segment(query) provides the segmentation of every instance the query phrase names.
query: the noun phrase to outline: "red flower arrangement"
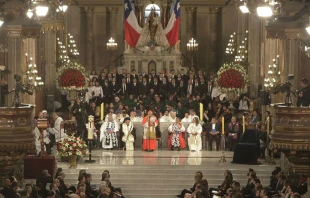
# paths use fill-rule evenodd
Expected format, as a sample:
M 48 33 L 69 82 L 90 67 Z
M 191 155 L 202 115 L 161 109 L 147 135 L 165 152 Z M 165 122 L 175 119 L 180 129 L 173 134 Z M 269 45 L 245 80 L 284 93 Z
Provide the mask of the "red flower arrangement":
M 240 94 L 241 93 L 245 93 L 247 88 L 248 78 L 248 76 L 245 69 L 240 65 L 236 65 L 232 64 L 228 65 L 229 64 L 224 64 L 220 69 L 218 72 L 218 77 L 217 81 L 219 87 L 222 91 L 227 92 L 233 91 Z
M 57 73 L 56 80 L 56 85 L 58 89 L 65 90 L 80 90 L 87 89 L 88 86 L 87 75 L 84 67 L 76 63 L 69 63 L 59 68 L 59 69 Z
M 61 156 L 84 156 L 88 154 L 88 150 L 85 140 L 84 142 L 81 138 L 72 136 L 67 136 L 59 145 L 59 149 L 57 154 Z

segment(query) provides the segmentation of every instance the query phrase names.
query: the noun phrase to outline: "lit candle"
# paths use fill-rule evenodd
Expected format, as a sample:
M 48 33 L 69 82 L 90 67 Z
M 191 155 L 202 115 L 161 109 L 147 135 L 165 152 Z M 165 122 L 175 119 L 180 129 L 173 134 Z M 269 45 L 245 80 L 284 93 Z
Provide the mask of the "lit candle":
M 204 104 L 200 103 L 200 120 L 203 120 L 203 105 Z
M 269 136 L 270 130 L 270 118 L 268 116 L 267 121 L 267 133 Z
M 94 134 L 94 116 L 89 116 L 88 119 L 89 123 L 88 121 L 88 139 L 92 140 L 94 136 L 93 132 Z
M 224 117 L 222 117 L 222 134 L 224 135 L 225 132 L 224 131 L 225 127 L 224 129 Z
M 102 103 L 101 106 L 101 112 L 100 117 L 101 115 L 101 120 L 103 120 L 104 116 L 104 103 Z
M 243 123 L 243 134 L 245 131 L 245 117 L 243 115 L 242 119 Z

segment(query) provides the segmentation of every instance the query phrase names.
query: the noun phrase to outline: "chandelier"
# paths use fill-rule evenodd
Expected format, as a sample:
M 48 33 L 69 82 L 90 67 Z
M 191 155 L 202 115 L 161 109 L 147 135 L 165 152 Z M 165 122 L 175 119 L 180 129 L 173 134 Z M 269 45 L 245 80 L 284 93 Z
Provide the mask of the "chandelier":
M 43 85 L 44 85 L 44 82 L 43 84 L 42 79 L 39 75 L 38 77 L 38 72 L 36 64 L 33 63 L 33 60 L 31 56 L 28 60 L 28 54 L 26 53 L 25 55 L 26 57 L 27 71 L 26 71 L 28 83 L 28 85 L 30 85 L 32 89 L 36 89 Z
M 68 32 L 66 39 L 65 44 L 59 39 L 61 38 L 57 38 L 58 52 L 59 56 L 59 60 L 62 64 L 71 62 L 71 58 L 76 59 L 79 55 L 79 51 L 78 51 L 76 43 L 73 37 L 74 36 L 69 33 Z
M 230 55 L 235 54 L 236 50 L 236 39 L 237 41 L 236 37 L 236 33 L 235 32 L 231 35 L 230 36 L 226 49 L 226 54 Z
M 239 46 L 237 51 L 237 55 L 235 57 L 235 62 L 243 62 L 247 60 L 247 56 L 248 52 L 247 48 L 248 44 L 247 46 L 248 40 L 248 30 L 246 30 L 245 38 L 244 39 Z
M 68 8 L 69 4 L 70 4 L 70 0 L 52 0 L 48 1 L 44 0 L 29 0 L 28 5 L 29 8 L 26 14 L 28 18 L 32 18 L 34 15 L 38 17 L 45 17 L 48 13 L 52 6 L 50 5 L 54 5 L 53 8 L 55 7 L 55 11 L 65 13 Z
M 279 70 L 279 55 L 276 55 L 278 56 L 274 59 L 273 60 L 273 64 L 268 67 L 267 77 L 265 77 L 264 81 L 264 87 L 268 90 L 273 89 L 280 81 L 280 76 L 281 72 Z

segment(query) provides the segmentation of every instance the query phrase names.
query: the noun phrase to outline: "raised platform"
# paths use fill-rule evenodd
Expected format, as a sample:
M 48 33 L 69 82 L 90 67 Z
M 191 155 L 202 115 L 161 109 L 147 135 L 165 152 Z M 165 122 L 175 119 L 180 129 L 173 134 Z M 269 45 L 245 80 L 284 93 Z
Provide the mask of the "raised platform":
M 88 164 L 83 161 L 87 158 L 79 160 L 77 169 L 69 169 L 69 164 L 60 162 L 57 163 L 57 167 L 61 167 L 66 174 L 65 182 L 68 184 L 77 184 L 78 172 L 83 169 L 92 174 L 92 184 L 98 186 L 101 179 L 101 175 L 104 170 L 109 170 L 111 175 L 111 180 L 114 187 L 121 187 L 126 198 L 151 198 L 160 197 L 171 198 L 180 193 L 182 189 L 192 187 L 194 180 L 194 175 L 196 171 L 202 171 L 204 178 L 208 180 L 210 187 L 215 187 L 221 184 L 224 179 L 223 173 L 227 168 L 233 172 L 234 180 L 240 182 L 242 186 L 246 186 L 248 168 L 253 168 L 256 172 L 258 177 L 264 186 L 269 185 L 269 178 L 274 167 L 269 165 L 251 165 L 231 164 L 233 152 L 225 152 L 227 163 L 218 163 L 222 152 L 210 151 L 193 152 L 187 151 L 168 151 L 168 150 L 149 152 L 144 152 L 140 150 L 134 151 L 124 151 L 118 150 L 108 151 L 100 149 L 93 151 L 93 158 L 97 162 L 93 164 Z

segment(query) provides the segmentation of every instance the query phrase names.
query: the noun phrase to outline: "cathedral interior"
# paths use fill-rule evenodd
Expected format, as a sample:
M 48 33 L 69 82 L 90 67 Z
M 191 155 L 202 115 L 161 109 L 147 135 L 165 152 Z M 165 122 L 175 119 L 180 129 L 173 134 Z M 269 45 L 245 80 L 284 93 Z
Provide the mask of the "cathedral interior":
M 61 67 L 63 63 L 62 47 L 65 46 L 71 49 L 70 57 L 84 66 L 89 75 L 92 70 L 99 72 L 104 69 L 111 69 L 125 68 L 129 71 L 134 68 L 140 73 L 146 69 L 153 68 L 157 73 L 163 69 L 167 70 L 185 68 L 189 70 L 202 71 L 208 74 L 216 73 L 223 64 L 238 61 L 246 70 L 249 77 L 248 96 L 252 98 L 263 98 L 265 91 L 269 93 L 274 84 L 290 82 L 293 91 L 300 89 L 300 81 L 304 78 L 310 79 L 310 0 L 181 0 L 181 20 L 179 32 L 179 41 L 175 47 L 176 55 L 168 56 L 160 52 L 151 55 L 152 62 L 148 62 L 148 58 L 143 57 L 147 52 L 135 53 L 129 49 L 125 42 L 124 23 L 124 0 L 0 0 L 0 63 L 1 75 L 8 83 L 9 92 L 16 88 L 17 81 L 16 76 L 21 76 L 21 83 L 30 83 L 36 87 L 31 95 L 22 91 L 21 98 L 21 103 L 36 105 L 34 115 L 46 108 L 48 95 L 52 95 L 55 101 L 60 101 L 61 93 L 56 87 L 55 80 L 57 69 Z M 131 1 L 139 25 L 143 28 L 152 8 L 157 12 L 163 29 L 167 26 L 170 16 L 170 0 L 135 0 Z M 264 5 L 271 5 L 272 15 L 264 16 L 257 12 L 258 7 Z M 270 93 L 271 103 L 283 103 L 285 95 Z M 34 7 L 38 5 L 47 5 L 49 9 L 44 16 L 34 12 Z M 6 106 L 11 106 L 15 98 L 13 94 L 8 94 L 5 98 Z M 193 39 L 197 43 L 198 49 L 190 50 L 187 44 Z M 265 106 L 261 100 L 258 107 L 273 111 L 269 105 Z M 32 79 L 27 78 L 29 73 L 35 73 Z M 107 47 L 109 42 L 114 44 L 114 48 Z M 309 148 L 309 143 L 305 143 L 304 151 Z M 303 172 L 310 172 L 304 165 Z M 296 103 L 296 97 L 292 97 L 292 102 Z M 291 156 L 297 153 L 287 153 Z M 67 4 L 66 8 L 60 7 Z M 249 10 L 243 10 L 244 6 Z

